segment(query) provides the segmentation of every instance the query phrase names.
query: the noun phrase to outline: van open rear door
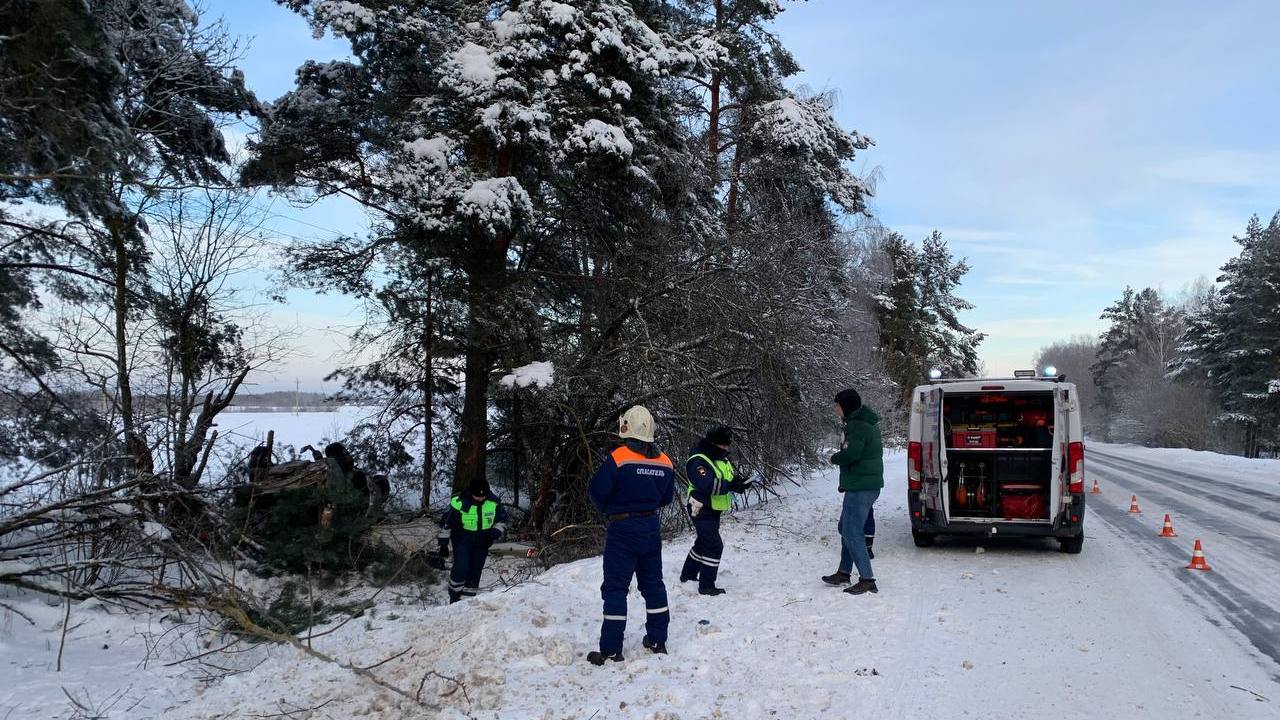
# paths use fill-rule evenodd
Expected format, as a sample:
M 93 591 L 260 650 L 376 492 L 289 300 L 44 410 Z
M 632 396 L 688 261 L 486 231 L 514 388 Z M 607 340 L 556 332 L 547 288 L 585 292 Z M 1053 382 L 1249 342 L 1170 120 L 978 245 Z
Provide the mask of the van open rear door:
M 922 478 L 921 497 L 925 507 L 932 511 L 936 511 L 935 522 L 945 526 L 947 522 L 945 478 L 947 463 L 943 416 L 943 390 L 939 387 L 928 392 L 924 400 L 924 411 L 922 421 L 921 446 L 922 452 L 921 472 Z
M 1049 516 L 1057 525 L 1060 513 L 1072 502 L 1069 487 L 1068 450 L 1070 443 L 1078 439 L 1070 437 L 1070 411 L 1072 401 L 1066 388 L 1056 387 L 1054 393 L 1054 434 L 1051 466 L 1053 471 L 1050 483 L 1050 501 Z

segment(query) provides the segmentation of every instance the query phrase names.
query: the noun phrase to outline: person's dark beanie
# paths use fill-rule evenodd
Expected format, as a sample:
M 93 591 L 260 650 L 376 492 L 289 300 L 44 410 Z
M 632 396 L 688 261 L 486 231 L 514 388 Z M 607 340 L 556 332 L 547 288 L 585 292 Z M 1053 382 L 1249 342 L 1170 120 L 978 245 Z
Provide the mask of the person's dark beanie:
M 489 495 L 491 491 L 490 485 L 487 480 L 482 478 L 483 479 L 478 479 L 471 484 L 471 494 L 476 497 Z
M 840 405 L 845 416 L 848 416 L 862 407 L 862 401 L 860 395 L 856 390 L 851 388 L 843 390 L 836 394 L 834 401 Z
M 732 444 L 733 438 L 732 428 L 721 425 L 713 428 L 708 431 L 706 435 L 706 439 L 713 444 L 720 446 L 728 446 Z

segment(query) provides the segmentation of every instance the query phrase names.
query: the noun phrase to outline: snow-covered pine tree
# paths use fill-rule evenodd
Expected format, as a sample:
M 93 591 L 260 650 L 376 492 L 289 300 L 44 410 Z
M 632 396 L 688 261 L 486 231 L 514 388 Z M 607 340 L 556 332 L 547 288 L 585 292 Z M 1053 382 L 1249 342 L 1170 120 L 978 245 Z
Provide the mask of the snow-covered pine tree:
M 923 243 L 920 252 L 920 305 L 926 319 L 926 343 L 929 349 L 931 365 L 940 369 L 948 377 L 961 377 L 977 373 L 979 363 L 977 349 L 985 335 L 963 324 L 958 317 L 961 312 L 973 309 L 972 303 L 956 295 L 956 291 L 970 268 L 965 259 L 955 260 L 941 233 L 935 230 Z
M 930 351 L 928 340 L 930 320 L 923 311 L 921 301 L 921 257 L 916 248 L 898 232 L 888 232 L 879 242 L 875 252 L 882 258 L 880 284 L 875 299 L 877 303 L 880 333 L 879 344 L 883 364 L 887 373 L 897 386 L 897 395 L 900 403 L 904 401 L 911 388 L 927 376 Z
M 319 33 L 327 30 L 349 38 L 355 60 L 307 64 L 298 70 L 298 87 L 274 104 L 243 180 L 350 195 L 397 226 L 393 239 L 412 236 L 421 256 L 438 257 L 465 274 L 464 398 L 454 484 L 463 487 L 484 475 L 490 375 L 509 339 L 508 332 L 523 316 L 518 299 L 529 281 L 551 287 L 581 281 L 539 272 L 542 264 L 581 242 L 606 247 L 627 246 L 627 221 L 651 206 L 661 157 L 678 133 L 670 78 L 693 64 L 694 58 L 622 0 L 495 2 L 444 0 L 408 2 L 297 1 L 289 4 L 310 19 Z M 369 268 L 386 237 L 348 246 L 343 258 Z M 565 232 L 562 219 L 573 214 L 593 217 L 591 237 Z
M 955 259 L 941 234 L 935 230 L 918 249 L 899 233 L 886 231 L 875 245 L 874 251 L 879 260 L 878 290 L 875 296 L 880 333 L 880 353 L 886 371 L 897 386 L 899 402 L 904 402 L 911 388 L 925 379 L 930 369 L 937 368 L 950 378 L 970 375 L 978 371 L 977 348 L 985 335 L 963 324 L 958 315 L 973 306 L 955 293 L 969 269 L 967 261 Z
M 1276 213 L 1265 227 L 1257 215 L 1251 218 L 1243 235 L 1235 238 L 1241 249 L 1240 254 L 1225 264 L 1219 277 L 1220 289 L 1205 302 L 1201 311 L 1191 318 L 1181 344 L 1182 368 L 1201 372 L 1220 397 L 1223 411 L 1222 420 L 1244 428 L 1246 455 L 1256 456 L 1260 442 L 1273 445 L 1280 441 L 1280 338 L 1280 213 Z

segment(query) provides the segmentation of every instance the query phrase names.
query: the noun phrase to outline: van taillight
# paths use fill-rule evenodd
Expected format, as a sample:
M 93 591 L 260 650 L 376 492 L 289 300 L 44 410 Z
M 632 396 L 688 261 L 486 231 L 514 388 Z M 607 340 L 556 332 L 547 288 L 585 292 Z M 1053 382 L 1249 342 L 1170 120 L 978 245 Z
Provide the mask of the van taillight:
M 1080 442 L 1073 442 L 1068 445 L 1069 492 L 1075 494 L 1084 493 L 1084 444 Z
M 908 447 L 908 487 L 909 491 L 919 491 L 921 488 L 922 466 L 922 444 L 919 442 L 909 442 Z

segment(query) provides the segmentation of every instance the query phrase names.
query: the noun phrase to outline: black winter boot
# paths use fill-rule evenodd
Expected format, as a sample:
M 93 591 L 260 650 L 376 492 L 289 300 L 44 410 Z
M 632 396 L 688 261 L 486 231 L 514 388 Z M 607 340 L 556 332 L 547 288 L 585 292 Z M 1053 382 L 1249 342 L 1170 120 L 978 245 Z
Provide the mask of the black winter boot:
M 726 593 L 726 590 L 714 586 L 712 587 L 699 589 L 699 594 L 706 596 L 718 596 Z
M 647 636 L 643 638 L 642 643 L 643 647 L 655 654 L 667 654 L 667 650 L 664 643 L 655 642 L 655 641 L 650 640 Z
M 836 586 L 848 584 L 851 578 L 850 574 L 845 572 L 838 571 L 830 575 L 822 577 L 822 581 L 830 585 Z
M 878 593 L 875 579 L 871 578 L 859 578 L 855 584 L 845 589 L 845 592 L 854 595 L 862 594 L 867 592 L 874 593 Z
M 868 554 L 869 559 L 874 559 L 875 557 L 873 550 L 874 536 L 867 536 L 865 539 L 866 547 Z
M 611 660 L 615 662 L 621 662 L 625 659 L 620 651 L 612 654 L 606 654 L 599 651 L 591 651 L 586 655 L 586 659 L 594 665 L 603 666 L 607 660 Z

